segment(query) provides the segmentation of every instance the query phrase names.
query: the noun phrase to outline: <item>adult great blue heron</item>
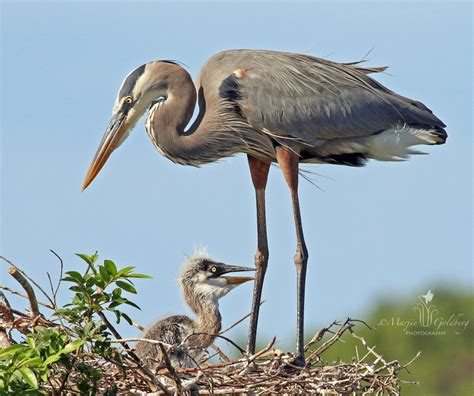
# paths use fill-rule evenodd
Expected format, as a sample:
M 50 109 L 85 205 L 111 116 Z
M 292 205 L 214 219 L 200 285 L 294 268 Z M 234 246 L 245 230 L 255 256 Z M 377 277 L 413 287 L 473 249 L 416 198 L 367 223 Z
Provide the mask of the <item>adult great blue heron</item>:
M 218 300 L 224 296 L 237 286 L 255 278 L 238 276 L 223 276 L 232 272 L 255 271 L 251 268 L 229 265 L 215 261 L 203 252 L 199 252 L 184 263 L 179 282 L 181 290 L 186 302 L 196 315 L 197 321 L 183 315 L 171 316 L 158 321 L 145 332 L 144 337 L 148 339 L 158 340 L 176 347 L 169 355 L 172 364 L 177 367 L 186 367 L 195 366 L 192 358 L 210 346 L 221 329 L 221 318 Z M 136 353 L 147 366 L 154 368 L 163 358 L 160 348 L 155 344 L 142 341 L 136 345 Z
M 405 159 L 411 154 L 419 154 L 412 146 L 422 144 L 443 144 L 446 140 L 445 124 L 440 120 L 423 104 L 390 91 L 367 75 L 385 68 L 364 68 L 355 63 L 336 63 L 307 55 L 261 50 L 229 50 L 214 55 L 203 66 L 195 86 L 190 76 L 181 66 L 169 61 L 154 61 L 136 68 L 123 81 L 116 100 L 111 121 L 85 178 L 83 189 L 89 185 L 98 173 L 113 150 L 121 144 L 144 112 L 149 109 L 146 124 L 146 130 L 158 150 L 166 157 L 177 163 L 196 166 L 238 153 L 246 153 L 256 194 L 257 214 L 257 251 L 255 256 L 256 274 L 248 342 L 248 353 L 254 353 L 258 314 L 262 288 L 268 260 L 268 253 L 265 211 L 265 191 L 270 164 L 278 162 L 291 193 L 297 244 L 295 259 L 297 282 L 297 363 L 303 364 L 303 335 L 305 280 L 308 254 L 303 235 L 298 196 L 298 162 L 323 163 L 362 166 L 367 159 L 394 161 Z M 199 113 L 193 124 L 185 131 L 198 101 Z

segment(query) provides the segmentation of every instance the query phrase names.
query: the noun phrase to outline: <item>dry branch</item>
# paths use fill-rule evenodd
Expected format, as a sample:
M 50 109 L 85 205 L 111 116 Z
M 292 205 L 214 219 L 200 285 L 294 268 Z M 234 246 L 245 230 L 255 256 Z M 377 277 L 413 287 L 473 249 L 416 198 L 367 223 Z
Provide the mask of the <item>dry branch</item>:
M 31 309 L 31 317 L 34 318 L 40 315 L 38 304 L 35 294 L 33 289 L 27 280 L 20 272 L 16 267 L 10 267 L 9 271 L 8 271 L 11 276 L 20 284 L 27 294 Z
M 11 341 L 7 331 L 7 327 L 11 325 L 14 319 L 11 309 L 10 305 L 3 292 L 0 292 L 0 348 L 5 348 L 11 345 Z

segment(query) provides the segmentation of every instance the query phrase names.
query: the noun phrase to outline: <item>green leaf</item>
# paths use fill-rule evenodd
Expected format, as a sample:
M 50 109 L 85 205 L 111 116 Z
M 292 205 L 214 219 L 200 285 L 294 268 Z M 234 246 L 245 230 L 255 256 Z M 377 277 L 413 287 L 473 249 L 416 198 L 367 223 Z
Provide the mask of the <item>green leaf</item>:
M 128 279 L 129 278 L 134 278 L 149 279 L 153 279 L 153 277 L 149 275 L 137 273 L 127 274 Z
M 85 344 L 86 341 L 84 340 L 75 340 L 65 345 L 61 352 L 66 353 L 68 353 L 75 350 L 81 346 Z
M 127 282 L 118 280 L 118 281 L 115 282 L 117 286 L 128 292 L 135 294 L 137 294 L 135 287 L 128 283 Z
M 128 300 L 124 302 L 126 304 L 134 307 L 140 310 L 142 309 L 138 306 L 138 305 L 131 301 Z
M 116 307 L 122 304 L 121 302 L 112 302 L 112 304 L 111 302 L 107 308 L 107 310 L 114 311 Z
M 34 372 L 30 369 L 26 367 L 21 367 L 17 370 L 19 370 L 23 378 L 32 388 L 37 389 L 38 389 L 38 384 L 36 376 Z
M 108 273 L 112 275 L 116 275 L 117 273 L 117 268 L 114 262 L 110 260 L 104 260 L 104 266 Z
M 0 349 L 0 356 L 4 355 L 13 354 L 18 351 L 23 349 L 27 349 L 29 348 L 24 345 L 20 344 L 16 344 L 2 349 Z
M 94 274 L 95 276 L 97 273 L 97 271 L 94 265 L 95 261 L 97 260 L 98 256 L 97 254 L 90 256 L 83 254 L 76 254 L 76 255 L 84 260 L 88 265 L 91 270 Z
M 34 367 L 41 367 L 44 363 L 42 359 L 38 357 L 33 357 L 22 362 L 22 366 L 26 366 L 31 368 Z
M 112 298 L 113 302 L 116 302 L 120 304 L 125 303 L 123 302 L 127 301 L 127 299 L 123 297 L 119 296 L 116 296 L 112 295 Z M 121 290 L 120 288 L 119 290 Z
M 114 311 L 113 311 L 116 317 L 116 323 L 120 323 L 120 318 L 122 314 L 122 312 L 117 310 L 116 310 Z
M 96 277 L 97 273 L 95 271 L 94 276 L 87 276 L 85 284 L 87 288 L 88 288 L 92 289 L 93 285 L 94 287 L 96 283 Z
M 129 273 L 135 269 L 135 267 L 133 266 L 128 266 L 121 269 L 117 272 L 117 277 L 123 277 L 124 275 L 128 276 Z
M 66 274 L 70 276 L 69 277 L 65 277 L 61 280 L 73 281 L 77 283 L 82 283 L 84 282 L 84 278 L 83 277 L 79 272 L 75 271 L 67 271 Z
M 105 282 L 109 282 L 113 275 L 107 268 L 106 266 L 99 266 L 99 271 L 102 278 Z
M 95 282 L 96 286 L 102 289 L 104 289 L 106 286 L 106 282 L 109 282 L 110 280 L 108 277 L 107 280 L 103 279 L 102 279 L 99 277 L 95 279 Z
M 84 288 L 80 286 L 72 286 L 68 289 L 70 290 L 78 293 L 82 293 L 84 292 Z
M 35 349 L 35 339 L 34 341 L 33 337 L 29 336 L 28 338 L 27 336 L 27 342 L 29 346 L 31 349 Z
M 60 359 L 61 357 L 61 353 L 57 353 L 57 354 L 52 355 L 47 358 L 44 362 L 44 366 L 48 366 L 53 363 L 54 363 Z
M 126 314 L 122 312 L 121 315 L 129 324 L 130 325 L 134 326 L 133 325 L 133 322 L 131 318 Z
M 77 253 L 76 252 L 76 256 L 77 256 L 84 260 L 87 264 L 91 266 L 94 262 L 95 260 L 92 258 L 95 256 L 89 256 L 85 254 Z

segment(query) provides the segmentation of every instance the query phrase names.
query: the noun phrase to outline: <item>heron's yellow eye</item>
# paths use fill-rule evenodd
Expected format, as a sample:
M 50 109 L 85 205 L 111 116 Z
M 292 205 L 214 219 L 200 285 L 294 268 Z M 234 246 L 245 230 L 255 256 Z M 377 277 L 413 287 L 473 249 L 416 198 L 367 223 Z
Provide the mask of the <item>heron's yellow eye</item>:
M 214 273 L 217 271 L 217 267 L 216 266 L 212 266 L 210 269 L 211 272 Z
M 124 103 L 126 104 L 130 104 L 132 103 L 132 99 L 131 97 L 127 97 L 124 99 Z

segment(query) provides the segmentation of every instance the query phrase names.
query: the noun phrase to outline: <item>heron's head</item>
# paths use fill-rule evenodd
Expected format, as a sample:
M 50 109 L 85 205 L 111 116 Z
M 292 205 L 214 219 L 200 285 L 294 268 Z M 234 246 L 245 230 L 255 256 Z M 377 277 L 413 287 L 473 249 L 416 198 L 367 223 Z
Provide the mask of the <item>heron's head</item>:
M 216 302 L 237 286 L 254 279 L 253 277 L 235 276 L 226 276 L 227 274 L 235 272 L 254 271 L 254 269 L 240 266 L 230 265 L 215 261 L 204 254 L 199 254 L 187 260 L 183 267 L 179 281 L 181 285 L 183 293 L 187 303 L 194 309 L 196 299 Z
M 184 70 L 180 66 L 173 62 L 169 61 L 152 61 L 137 68 L 128 74 L 123 81 L 120 88 L 114 105 L 110 122 L 88 170 L 82 189 L 83 191 L 92 182 L 103 166 L 113 151 L 126 139 L 137 122 L 153 102 L 166 99 L 168 92 L 168 86 L 171 80 L 177 71 Z

